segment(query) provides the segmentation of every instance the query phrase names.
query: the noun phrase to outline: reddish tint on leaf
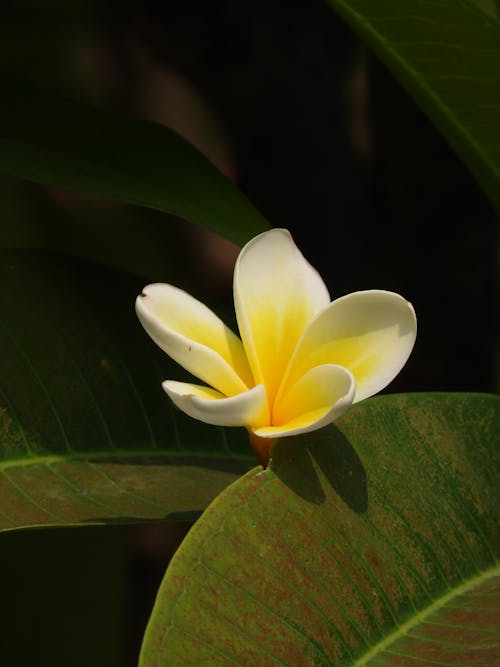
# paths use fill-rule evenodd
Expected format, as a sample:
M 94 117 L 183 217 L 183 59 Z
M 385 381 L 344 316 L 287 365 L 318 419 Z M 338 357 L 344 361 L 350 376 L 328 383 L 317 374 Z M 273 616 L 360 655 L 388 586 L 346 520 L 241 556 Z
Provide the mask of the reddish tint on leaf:
M 418 654 L 451 656 L 446 665 L 497 664 L 499 644 L 491 635 L 500 597 L 493 567 L 498 556 L 498 444 L 500 432 L 500 398 L 492 395 L 418 394 L 376 397 L 356 405 L 333 426 L 311 434 L 276 442 L 269 469 L 251 471 L 221 494 L 198 521 L 175 556 L 162 584 L 145 638 L 141 667 L 180 665 L 345 665 L 428 664 Z M 439 622 L 447 628 L 441 635 L 435 629 Z

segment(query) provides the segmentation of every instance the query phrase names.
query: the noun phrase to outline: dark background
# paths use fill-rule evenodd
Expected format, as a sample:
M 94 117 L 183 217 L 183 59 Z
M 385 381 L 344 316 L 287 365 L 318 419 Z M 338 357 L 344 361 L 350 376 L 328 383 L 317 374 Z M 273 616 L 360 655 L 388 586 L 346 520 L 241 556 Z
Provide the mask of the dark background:
M 493 391 L 495 387 L 494 364 L 498 294 L 498 219 L 475 182 L 424 115 L 382 65 L 365 52 L 349 28 L 322 2 L 300 0 L 262 3 L 238 2 L 207 3 L 191 0 L 178 3 L 150 2 L 107 3 L 101 16 L 106 25 L 115 62 L 124 79 L 116 89 L 126 105 L 135 108 L 134 85 L 139 90 L 142 71 L 127 48 L 133 41 L 157 63 L 177 71 L 193 84 L 213 110 L 225 134 L 236 182 L 274 226 L 289 227 L 299 247 L 324 277 L 334 297 L 357 289 L 382 288 L 400 292 L 413 302 L 419 319 L 419 339 L 407 368 L 389 390 Z

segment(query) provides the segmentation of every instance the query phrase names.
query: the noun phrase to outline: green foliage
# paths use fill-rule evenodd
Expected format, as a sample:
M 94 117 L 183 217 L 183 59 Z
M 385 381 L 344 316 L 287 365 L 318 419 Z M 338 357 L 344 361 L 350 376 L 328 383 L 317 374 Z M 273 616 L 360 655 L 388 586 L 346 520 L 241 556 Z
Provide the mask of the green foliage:
M 500 124 L 497 119 L 500 111 L 500 22 L 488 14 L 476 3 L 454 0 L 405 1 L 397 0 L 327 0 L 348 22 L 364 41 L 390 69 L 422 108 L 473 173 L 496 208 L 500 210 Z
M 0 78 L 5 104 L 0 105 L 0 173 L 50 185 L 55 185 L 87 194 L 109 197 L 118 201 L 149 207 L 174 214 L 186 220 L 203 225 L 240 244 L 267 228 L 267 223 L 238 189 L 203 156 L 179 135 L 165 127 L 134 118 L 127 118 L 68 99 L 41 86 L 3 74 Z
M 5 224 L 0 225 L 0 248 L 44 251 L 82 258 L 150 279 L 174 280 L 179 276 L 179 261 L 190 268 L 186 255 L 171 243 L 178 230 L 178 221 L 164 216 L 158 221 L 158 214 L 152 210 L 89 198 L 72 193 L 48 189 L 12 177 L 0 176 L 0 196 L 2 215 Z M 136 250 L 140 239 L 140 253 Z
M 500 650 L 494 631 L 494 610 L 498 611 L 498 484 L 499 398 L 482 395 L 404 395 L 375 398 L 354 407 L 337 425 L 311 435 L 277 442 L 269 470 L 255 469 L 244 431 L 206 427 L 173 410 L 159 383 L 182 374 L 147 338 L 133 315 L 133 301 L 145 281 L 127 272 L 174 282 L 177 247 L 157 228 L 178 223 L 151 218 L 140 207 L 166 212 L 215 231 L 240 244 L 267 228 L 267 222 L 230 181 L 184 139 L 165 127 L 78 102 L 12 72 L 25 72 L 81 98 L 98 100 L 66 65 L 72 44 L 87 35 L 88 3 L 50 3 L 50 9 L 25 0 L 5 13 L 0 50 L 9 74 L 1 74 L 0 137 L 0 283 L 0 531 L 55 525 L 140 522 L 195 518 L 210 504 L 175 557 L 162 586 L 144 644 L 141 666 L 217 664 L 364 665 L 402 664 L 417 657 L 439 664 L 495 664 Z M 394 73 L 471 170 L 495 206 L 500 209 L 500 25 L 488 1 L 327 0 Z M 124 543 L 91 531 L 50 533 L 45 541 L 37 531 L 2 535 L 2 551 L 7 579 L 0 616 L 2 658 L 10 664 L 33 663 L 45 651 L 50 664 L 85 664 L 120 664 L 119 638 L 124 604 Z M 105 206 L 76 198 L 69 203 L 54 187 L 110 199 Z M 37 613 L 59 628 L 57 637 L 46 628 L 35 633 Z M 77 608 L 64 605 L 66 591 Z M 98 628 L 106 628 L 106 638 L 97 640 Z
M 354 665 L 409 664 L 420 657 L 439 664 L 494 664 L 500 646 L 493 633 L 498 611 L 498 569 L 494 568 L 499 552 L 498 508 L 500 501 L 498 478 L 500 426 L 500 398 L 486 395 L 407 394 L 372 398 L 354 407 L 333 426 L 316 433 L 281 441 L 274 447 L 272 463 L 267 471 L 252 470 L 222 493 L 200 518 L 173 559 L 162 585 L 145 639 L 140 667 L 207 664 Z
M 4 251 L 0 254 L 1 310 L 9 316 L 0 324 L 0 530 L 37 525 L 161 519 L 185 519 L 197 515 L 228 484 L 251 465 L 252 460 L 245 432 L 212 428 L 191 420 L 174 410 L 161 389 L 161 380 L 180 374 L 173 363 L 152 345 L 133 316 L 133 301 L 142 286 L 142 280 L 82 262 L 73 262 L 56 256 Z

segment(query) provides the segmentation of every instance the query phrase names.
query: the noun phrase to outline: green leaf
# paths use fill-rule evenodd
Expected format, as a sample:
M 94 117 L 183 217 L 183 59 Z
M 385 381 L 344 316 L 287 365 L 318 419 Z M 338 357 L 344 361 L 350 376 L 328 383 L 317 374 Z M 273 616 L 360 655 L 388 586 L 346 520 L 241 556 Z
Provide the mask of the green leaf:
M 171 213 L 195 223 L 206 226 L 241 245 L 252 237 L 268 228 L 267 222 L 230 180 L 226 178 L 199 152 L 177 134 L 165 127 L 135 118 L 128 118 L 67 99 L 38 85 L 4 75 L 0 78 L 3 102 L 0 106 L 0 172 L 39 183 L 58 186 L 86 194 L 102 196 Z
M 0 530 L 42 525 L 194 518 L 228 484 L 249 468 L 253 460 L 244 430 L 214 428 L 189 419 L 173 409 L 161 387 L 161 380 L 180 377 L 182 373 L 152 342 L 139 325 L 134 312 L 134 299 L 143 287 L 142 280 L 83 262 L 71 262 L 55 255 L 1 251 L 0 256 L 0 309 L 4 315 L 0 324 Z
M 327 0 L 389 68 L 432 120 L 474 175 L 496 208 L 500 210 L 500 125 L 498 118 L 500 111 L 500 22 L 485 12 L 477 3 L 453 0 L 408 0 L 403 2 L 399 0 Z
M 148 209 L 123 205 L 115 205 L 79 196 L 59 195 L 66 199 L 66 211 L 49 196 L 54 194 L 37 185 L 11 177 L 0 176 L 0 211 L 7 224 L 0 225 L 0 248 L 52 251 L 91 260 L 138 275 L 146 276 L 150 280 L 177 280 L 180 267 L 188 274 L 196 265 L 197 257 L 181 244 L 171 242 L 179 237 L 177 221 L 168 218 L 158 225 L 158 214 Z
M 197 522 L 174 557 L 162 584 L 144 640 L 141 667 L 209 664 L 224 665 L 403 665 L 418 664 L 475 665 L 498 664 L 500 641 L 494 632 L 498 619 L 500 575 L 495 563 L 499 550 L 499 524 L 498 445 L 500 434 L 500 397 L 477 394 L 410 394 L 376 397 L 353 407 L 336 425 L 315 433 L 279 442 L 273 449 L 272 465 L 265 472 L 254 469 L 223 492 Z

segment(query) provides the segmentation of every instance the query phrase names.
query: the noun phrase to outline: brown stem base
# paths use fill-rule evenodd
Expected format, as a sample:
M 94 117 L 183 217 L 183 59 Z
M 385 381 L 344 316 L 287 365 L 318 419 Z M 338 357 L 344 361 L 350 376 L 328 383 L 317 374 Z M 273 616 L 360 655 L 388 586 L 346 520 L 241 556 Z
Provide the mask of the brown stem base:
M 252 431 L 248 430 L 249 438 L 251 446 L 257 458 L 257 462 L 266 469 L 269 462 L 270 456 L 270 450 L 273 443 L 274 439 L 270 438 L 266 438 L 260 437 L 253 433 Z

